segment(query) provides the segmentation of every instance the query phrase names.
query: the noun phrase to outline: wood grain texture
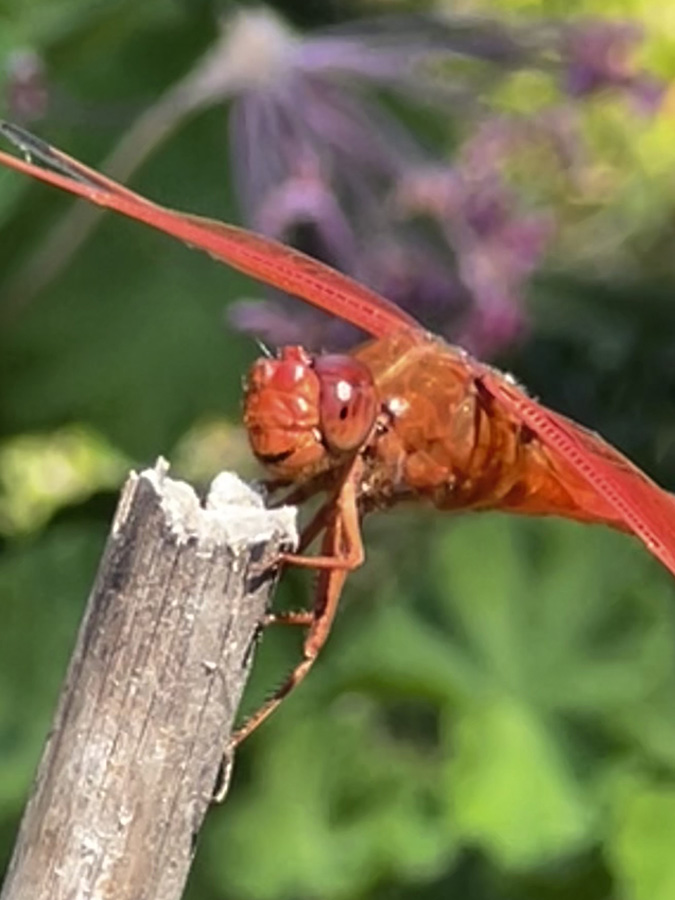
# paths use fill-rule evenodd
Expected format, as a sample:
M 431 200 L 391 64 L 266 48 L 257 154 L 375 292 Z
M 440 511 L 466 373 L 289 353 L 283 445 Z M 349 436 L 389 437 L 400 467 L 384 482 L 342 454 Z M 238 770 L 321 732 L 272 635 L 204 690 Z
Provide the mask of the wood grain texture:
M 280 548 L 291 548 L 296 542 L 294 509 L 266 510 L 260 498 L 233 476 L 223 474 L 215 481 L 204 507 L 188 485 L 167 478 L 165 463 L 128 477 L 84 617 L 53 723 L 2 892 L 2 900 L 72 900 L 82 898 L 126 900 L 175 900 L 181 895 L 195 849 L 195 840 L 212 797 L 221 758 L 250 666 L 258 628 L 276 578 L 269 566 Z

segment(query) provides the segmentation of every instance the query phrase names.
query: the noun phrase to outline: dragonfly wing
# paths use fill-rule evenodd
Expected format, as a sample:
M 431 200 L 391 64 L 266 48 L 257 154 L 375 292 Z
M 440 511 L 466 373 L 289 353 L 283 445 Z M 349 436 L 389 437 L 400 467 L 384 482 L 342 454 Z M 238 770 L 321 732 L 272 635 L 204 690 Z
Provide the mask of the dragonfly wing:
M 268 238 L 218 221 L 178 212 L 154 203 L 98 173 L 14 125 L 0 121 L 0 133 L 26 154 L 26 161 L 0 151 L 0 164 L 150 226 L 202 251 L 259 281 L 286 292 L 339 317 L 372 335 L 378 337 L 404 330 L 420 330 L 421 326 L 410 316 L 394 304 L 350 278 L 300 252 Z
M 618 520 L 632 533 L 675 575 L 675 498 L 659 486 L 624 456 L 597 435 L 539 404 L 508 380 L 485 368 L 480 377 L 482 383 L 503 408 L 527 426 L 549 450 L 553 452 L 584 481 L 603 504 L 612 508 Z

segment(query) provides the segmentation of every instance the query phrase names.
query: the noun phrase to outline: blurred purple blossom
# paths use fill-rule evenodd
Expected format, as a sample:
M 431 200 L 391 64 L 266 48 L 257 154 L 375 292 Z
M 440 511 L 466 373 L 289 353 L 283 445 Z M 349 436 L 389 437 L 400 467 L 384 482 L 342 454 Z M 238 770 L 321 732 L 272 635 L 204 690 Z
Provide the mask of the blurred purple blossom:
M 49 102 L 48 85 L 44 63 L 37 53 L 25 49 L 15 51 L 9 54 L 5 63 L 5 99 L 11 118 L 24 123 L 30 123 L 41 119 L 46 115 Z
M 528 212 L 522 208 L 514 191 L 509 189 L 497 170 L 474 164 L 482 156 L 468 152 L 465 163 L 460 159 L 455 168 L 443 167 L 412 173 L 399 189 L 399 205 L 410 213 L 422 213 L 434 218 L 455 253 L 457 276 L 469 299 L 466 313 L 455 326 L 453 336 L 456 341 L 477 355 L 490 356 L 517 340 L 524 333 L 526 326 L 521 300 L 527 280 L 540 260 L 553 233 L 553 219 L 546 213 Z
M 235 183 L 247 220 L 254 228 L 292 244 L 350 274 L 396 302 L 427 326 L 480 355 L 493 356 L 520 338 L 528 328 L 522 301 L 529 278 L 540 262 L 555 231 L 552 214 L 521 197 L 507 178 L 508 161 L 536 143 L 544 145 L 557 168 L 572 177 L 582 155 L 569 107 L 551 108 L 528 120 L 486 116 L 480 102 L 489 79 L 500 80 L 506 68 L 538 65 L 547 70 L 556 49 L 567 89 L 577 97 L 607 87 L 635 92 L 645 76 L 631 70 L 628 60 L 637 38 L 623 25 L 596 22 L 515 32 L 488 22 L 454 23 L 446 18 L 381 19 L 373 26 L 306 36 L 294 35 L 277 19 L 261 13 L 241 17 L 230 42 L 240 41 L 241 74 L 231 109 L 230 130 Z M 272 344 L 300 343 L 313 348 L 350 346 L 359 335 L 347 325 L 277 294 L 268 302 L 241 301 L 230 306 L 230 322 Z M 426 115 L 461 115 L 464 133 L 451 164 L 435 154 L 392 112 L 386 96 Z M 473 79 L 452 74 L 452 63 L 461 57 L 480 61 L 482 93 Z
M 664 84 L 653 76 L 636 66 L 635 57 L 644 37 L 643 29 L 638 23 L 626 21 L 613 21 L 593 19 L 569 25 L 564 36 L 562 54 L 566 65 L 563 82 L 566 90 L 572 97 L 581 98 L 607 90 L 619 91 L 632 100 L 638 110 L 651 113 L 659 106 L 664 94 Z

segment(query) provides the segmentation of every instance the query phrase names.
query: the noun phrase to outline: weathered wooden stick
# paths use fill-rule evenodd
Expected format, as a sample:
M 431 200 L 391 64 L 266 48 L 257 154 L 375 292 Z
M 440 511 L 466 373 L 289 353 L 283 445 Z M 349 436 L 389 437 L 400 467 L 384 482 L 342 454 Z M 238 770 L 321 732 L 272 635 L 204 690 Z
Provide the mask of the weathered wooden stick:
M 53 724 L 24 817 L 1 896 L 2 900 L 179 900 L 195 849 L 195 840 L 212 795 L 224 749 L 250 665 L 255 638 L 276 578 L 266 569 L 282 547 L 287 549 L 296 543 L 294 509 L 265 510 L 261 499 L 232 475 L 218 476 L 203 507 L 189 485 L 167 478 L 165 462 L 154 469 L 131 475 L 124 489 L 86 611 Z

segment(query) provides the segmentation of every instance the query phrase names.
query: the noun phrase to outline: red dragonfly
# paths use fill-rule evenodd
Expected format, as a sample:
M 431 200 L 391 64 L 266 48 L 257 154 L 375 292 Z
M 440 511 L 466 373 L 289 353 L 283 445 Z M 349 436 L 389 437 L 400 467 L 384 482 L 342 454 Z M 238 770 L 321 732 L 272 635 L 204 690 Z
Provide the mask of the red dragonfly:
M 322 492 L 327 498 L 303 533 L 300 552 L 322 534 L 320 556 L 285 554 L 281 561 L 320 570 L 315 598 L 311 610 L 270 615 L 267 621 L 307 628 L 302 660 L 270 700 L 234 734 L 234 746 L 254 730 L 307 674 L 328 636 L 346 575 L 365 559 L 359 524 L 364 514 L 405 500 L 428 501 L 440 510 L 497 510 L 528 515 L 553 515 L 588 523 L 601 523 L 634 535 L 675 575 L 675 499 L 598 435 L 534 401 L 511 377 L 475 359 L 462 350 L 425 331 L 412 317 L 366 287 L 293 249 L 237 227 L 164 208 L 101 175 L 13 125 L 0 122 L 0 133 L 24 152 L 25 160 L 0 152 L 0 164 L 33 177 L 164 232 L 257 279 L 337 315 L 374 337 L 349 355 L 312 355 L 299 346 L 284 347 L 275 359 L 259 359 L 252 367 L 245 390 L 244 418 L 253 452 L 272 474 L 274 488 L 292 488 L 286 500 L 295 504 Z

